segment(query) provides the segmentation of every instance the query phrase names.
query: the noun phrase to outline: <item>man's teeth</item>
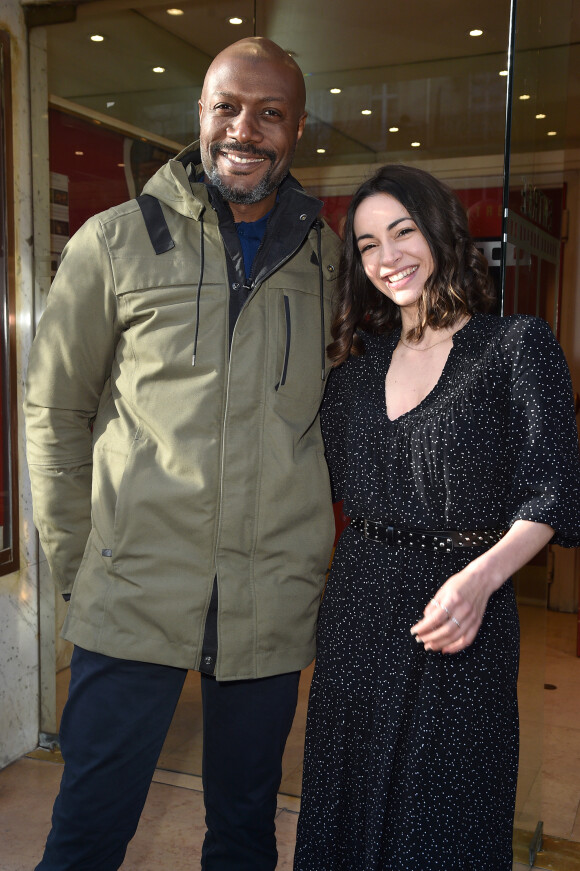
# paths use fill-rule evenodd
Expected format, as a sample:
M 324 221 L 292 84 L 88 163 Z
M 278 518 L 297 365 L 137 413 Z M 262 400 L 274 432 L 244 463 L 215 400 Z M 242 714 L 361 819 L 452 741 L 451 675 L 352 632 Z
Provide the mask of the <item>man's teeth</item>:
M 234 153 L 227 153 L 226 151 L 225 155 L 228 159 L 234 162 L 244 164 L 259 162 L 265 159 L 264 158 L 255 156 L 245 157 L 238 155 Z
M 401 280 L 416 271 L 418 267 L 416 266 L 412 266 L 398 273 L 393 275 L 387 276 L 387 281 L 390 283 L 394 283 Z

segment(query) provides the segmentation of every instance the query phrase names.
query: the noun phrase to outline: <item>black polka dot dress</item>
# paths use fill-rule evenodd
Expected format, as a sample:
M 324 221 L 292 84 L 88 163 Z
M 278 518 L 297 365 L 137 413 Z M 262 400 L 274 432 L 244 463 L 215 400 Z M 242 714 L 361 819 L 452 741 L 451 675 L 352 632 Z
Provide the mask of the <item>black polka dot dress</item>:
M 302 800 L 294 871 L 510 871 L 512 864 L 512 830 L 518 762 L 518 717 L 516 691 L 519 648 L 519 627 L 512 583 L 507 581 L 491 598 L 479 633 L 471 647 L 453 656 L 424 650 L 409 631 L 440 584 L 483 551 L 468 547 L 444 554 L 374 543 L 349 526 L 339 541 L 320 615 L 317 658 L 309 707 Z M 508 528 L 517 518 L 547 523 L 556 528 L 555 542 L 568 546 L 580 545 L 580 464 L 569 374 L 561 351 L 547 324 L 536 318 L 475 315 L 457 334 L 439 382 L 419 406 L 391 422 L 385 413 L 384 380 L 399 333 L 382 336 L 363 335 L 367 354 L 349 360 L 332 373 L 323 407 L 322 424 L 336 500 L 343 499 L 345 513 L 408 528 L 473 530 Z

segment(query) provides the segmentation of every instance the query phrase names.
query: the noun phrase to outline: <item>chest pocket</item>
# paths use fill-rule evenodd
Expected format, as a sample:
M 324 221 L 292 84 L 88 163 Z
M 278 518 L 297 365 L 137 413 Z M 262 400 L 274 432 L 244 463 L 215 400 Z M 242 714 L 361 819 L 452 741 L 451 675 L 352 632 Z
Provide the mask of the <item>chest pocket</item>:
M 271 358 L 268 368 L 271 380 L 270 399 L 276 409 L 283 415 L 303 412 L 309 415 L 315 414 L 321 401 L 329 368 L 325 356 L 325 347 L 329 340 L 328 332 L 331 314 L 329 300 L 325 300 L 324 321 L 324 334 L 320 306 L 320 299 L 318 295 L 290 288 L 286 288 L 272 294 L 271 319 Z

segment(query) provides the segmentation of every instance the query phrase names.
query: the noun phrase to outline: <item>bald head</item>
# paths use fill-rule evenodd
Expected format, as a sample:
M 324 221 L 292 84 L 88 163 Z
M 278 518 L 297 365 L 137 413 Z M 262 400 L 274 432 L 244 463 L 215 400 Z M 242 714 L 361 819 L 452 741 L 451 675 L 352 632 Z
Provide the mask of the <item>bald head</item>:
M 289 171 L 296 145 L 302 134 L 306 117 L 304 77 L 294 60 L 274 42 L 260 36 L 241 40 L 229 46 L 217 55 L 207 71 L 200 101 L 200 149 L 206 179 L 219 189 L 222 195 L 230 204 L 237 220 L 255 221 L 274 205 L 277 189 Z
M 257 68 L 265 64 L 277 65 L 294 85 L 296 90 L 297 107 L 302 114 L 305 108 L 306 94 L 303 74 L 299 67 L 286 51 L 270 39 L 263 37 L 249 37 L 240 40 L 228 46 L 215 57 L 207 70 L 202 91 L 202 100 L 207 85 L 215 71 L 220 69 L 223 63 L 234 59 L 243 60 L 255 64 Z

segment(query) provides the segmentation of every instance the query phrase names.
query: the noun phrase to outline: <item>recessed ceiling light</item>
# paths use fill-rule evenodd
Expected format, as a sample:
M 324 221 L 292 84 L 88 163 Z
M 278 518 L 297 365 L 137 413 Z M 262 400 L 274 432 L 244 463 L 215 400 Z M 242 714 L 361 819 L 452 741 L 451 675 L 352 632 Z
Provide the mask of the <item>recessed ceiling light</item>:
M 471 29 L 473 30 L 469 31 L 469 35 L 473 37 L 478 37 L 482 35 L 483 35 L 483 30 L 479 29 Z
M 361 114 L 366 115 L 370 115 L 372 114 L 372 110 L 368 109 L 363 109 L 362 111 L 361 109 Z
M 166 10 L 167 14 L 174 16 L 179 16 L 184 14 L 183 10 L 179 8 L 170 8 Z
M 394 133 L 399 132 L 399 128 L 395 126 L 389 128 L 389 132 Z
M 161 66 L 157 66 L 153 68 L 152 67 L 152 71 L 156 73 L 160 74 L 165 72 L 165 68 Z
M 324 154 L 326 153 L 326 149 L 324 148 L 317 148 L 317 150 L 316 150 L 318 154 Z
M 530 99 L 530 95 L 528 94 L 521 94 L 519 97 L 520 100 L 525 101 L 529 100 Z
M 549 136 L 555 136 L 557 135 L 557 131 L 550 131 L 546 134 Z
M 84 154 L 84 152 L 80 150 L 78 150 L 73 153 L 78 156 L 83 156 Z
M 331 88 L 330 91 L 331 94 L 339 94 L 341 93 L 341 89 L 339 88 Z
M 508 70 L 501 70 L 500 72 L 499 70 L 499 75 L 505 77 L 509 76 L 508 75 Z
M 100 42 L 104 41 L 105 37 L 103 35 L 99 34 L 93 34 L 90 36 L 90 40 L 94 42 Z
M 106 103 L 106 107 L 109 108 L 113 107 L 115 105 L 115 101 L 107 101 Z
M 534 117 L 537 119 L 544 119 L 546 118 L 546 114 L 544 113 L 539 113 Z
M 240 25 L 243 23 L 243 19 L 239 17 L 232 17 L 228 19 L 229 23 L 233 25 Z
M 421 143 L 419 141 L 415 141 L 411 143 L 411 146 L 417 148 L 415 147 L 420 147 Z
M 121 162 L 122 163 L 118 163 L 117 166 L 121 168 L 125 167 L 125 163 Z

